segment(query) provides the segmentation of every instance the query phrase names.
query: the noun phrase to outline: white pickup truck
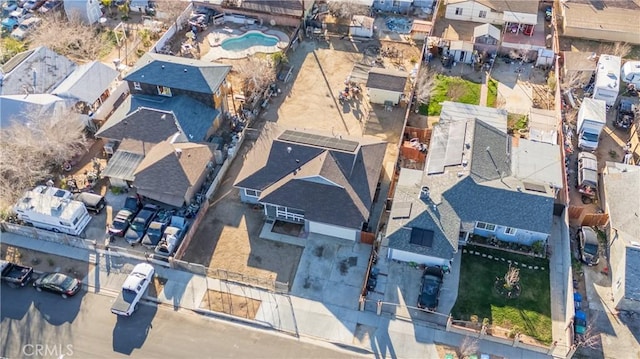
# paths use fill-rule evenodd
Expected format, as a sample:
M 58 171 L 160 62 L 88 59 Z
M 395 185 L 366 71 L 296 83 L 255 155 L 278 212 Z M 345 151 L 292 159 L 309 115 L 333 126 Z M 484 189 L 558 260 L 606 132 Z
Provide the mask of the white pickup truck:
M 147 263 L 140 263 L 135 266 L 131 274 L 127 278 L 124 283 L 120 294 L 115 301 L 111 309 L 111 312 L 117 315 L 124 316 L 131 316 L 137 308 L 138 303 L 146 291 L 153 278 L 154 270 L 153 266 Z

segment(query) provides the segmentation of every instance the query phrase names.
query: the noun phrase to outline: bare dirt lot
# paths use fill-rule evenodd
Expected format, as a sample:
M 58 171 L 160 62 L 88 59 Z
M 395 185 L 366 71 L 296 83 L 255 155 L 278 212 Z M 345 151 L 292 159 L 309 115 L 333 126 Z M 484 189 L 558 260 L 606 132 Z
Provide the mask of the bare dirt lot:
M 0 258 L 21 265 L 33 267 L 35 271 L 48 272 L 61 272 L 72 276 L 79 279 L 83 278 L 93 269 L 94 265 L 83 261 L 53 255 L 28 249 L 15 247 L 4 244 L 1 244 Z
M 261 304 L 261 301 L 228 293 L 221 292 L 214 290 L 208 290 L 208 292 L 204 294 L 200 308 L 213 311 L 226 313 L 235 316 L 251 319 L 255 319 L 256 314 Z

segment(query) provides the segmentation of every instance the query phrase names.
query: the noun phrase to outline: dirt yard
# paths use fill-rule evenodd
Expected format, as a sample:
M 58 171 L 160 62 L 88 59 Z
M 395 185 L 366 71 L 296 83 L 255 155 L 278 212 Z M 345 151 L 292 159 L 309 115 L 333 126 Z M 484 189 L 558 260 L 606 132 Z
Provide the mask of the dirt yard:
M 15 263 L 27 266 L 33 267 L 35 271 L 48 272 L 61 272 L 72 276 L 79 279 L 82 279 L 93 269 L 94 265 L 86 262 L 36 251 L 2 244 L 0 254 L 0 258 Z
M 228 293 L 225 293 L 213 290 L 209 290 L 204 295 L 201 303 L 200 308 L 212 311 L 221 312 L 235 316 L 251 319 L 255 319 L 256 314 L 261 304 L 261 301 Z

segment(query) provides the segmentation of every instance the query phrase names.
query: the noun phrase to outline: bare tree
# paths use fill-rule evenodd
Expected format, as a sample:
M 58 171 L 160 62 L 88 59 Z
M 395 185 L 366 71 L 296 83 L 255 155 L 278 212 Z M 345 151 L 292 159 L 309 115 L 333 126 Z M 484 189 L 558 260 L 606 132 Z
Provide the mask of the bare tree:
M 565 90 L 569 90 L 575 88 L 584 86 L 586 82 L 590 79 L 587 77 L 591 75 L 582 71 L 571 71 L 562 76 L 561 77 L 560 85 L 561 83 L 561 89 Z
M 418 75 L 415 88 L 416 90 L 416 97 L 419 102 L 424 103 L 428 103 L 432 92 L 436 82 L 436 75 L 433 71 L 429 71 L 426 67 L 422 67 Z
M 328 2 L 328 6 L 329 10 L 335 17 L 345 19 L 350 19 L 354 15 L 364 15 L 368 14 L 368 7 L 367 7 L 356 1 L 352 0 L 332 0 Z
M 188 2 L 172 0 L 155 0 L 156 12 L 156 16 L 159 20 L 163 21 L 168 24 L 175 24 L 179 29 L 187 22 L 188 18 L 181 18 L 180 15 L 184 12 L 188 5 Z
M 505 289 L 510 290 L 519 283 L 520 279 L 519 273 L 519 269 L 510 265 L 508 270 L 504 276 L 505 284 Z
M 68 19 L 61 14 L 52 14 L 52 16 L 46 16 L 42 18 L 42 22 L 38 27 L 34 28 L 30 36 L 32 43 L 46 46 L 60 54 L 79 61 L 89 61 L 97 59 L 105 55 L 110 51 L 114 44 L 107 31 L 103 31 L 100 27 L 83 24 L 78 16 L 72 16 Z
M 457 357 L 461 359 L 468 358 L 472 355 L 477 353 L 479 347 L 478 343 L 478 339 L 467 336 L 465 336 L 462 340 L 460 344 L 456 349 L 456 353 Z
M 610 44 L 601 44 L 598 54 L 606 54 L 616 56 L 623 58 L 627 57 L 631 53 L 632 47 L 630 44 L 621 42 L 617 42 Z
M 245 97 L 251 101 L 253 101 L 261 96 L 271 83 L 275 82 L 275 70 L 273 66 L 269 61 L 252 57 L 247 61 L 238 66 L 238 73 L 241 79 L 243 86 L 243 90 Z
M 23 192 L 38 182 L 52 177 L 65 161 L 69 160 L 86 149 L 86 139 L 84 134 L 85 124 L 80 114 L 76 113 L 69 109 L 45 114 L 32 111 L 24 114 L 23 121 L 10 123 L 4 126 L 0 132 L 0 208 L 9 208 Z

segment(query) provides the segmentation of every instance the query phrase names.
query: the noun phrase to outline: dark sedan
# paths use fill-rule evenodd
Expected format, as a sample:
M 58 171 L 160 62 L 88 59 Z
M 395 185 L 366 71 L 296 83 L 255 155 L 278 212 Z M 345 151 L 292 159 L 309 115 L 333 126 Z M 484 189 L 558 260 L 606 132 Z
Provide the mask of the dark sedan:
M 44 274 L 34 281 L 33 285 L 38 292 L 44 290 L 61 295 L 63 299 L 74 295 L 80 291 L 81 287 L 81 282 L 78 280 L 62 273 L 55 272 Z
M 418 308 L 425 309 L 429 311 L 434 311 L 437 309 L 440 290 L 443 280 L 443 271 L 441 267 L 427 267 L 423 273 L 420 293 L 417 304 Z
M 146 204 L 143 208 L 136 216 L 131 223 L 128 230 L 125 233 L 124 237 L 127 242 L 132 245 L 139 243 L 143 237 L 150 224 L 155 217 L 158 211 L 158 207 L 151 204 Z
M 136 214 L 126 209 L 118 211 L 116 215 L 108 229 L 110 235 L 122 237 L 125 233 L 130 225 L 131 221 Z

